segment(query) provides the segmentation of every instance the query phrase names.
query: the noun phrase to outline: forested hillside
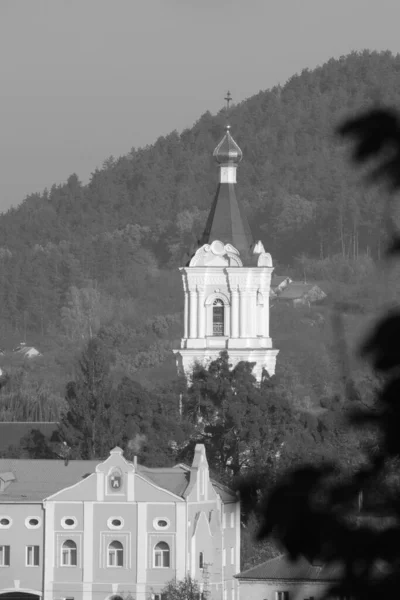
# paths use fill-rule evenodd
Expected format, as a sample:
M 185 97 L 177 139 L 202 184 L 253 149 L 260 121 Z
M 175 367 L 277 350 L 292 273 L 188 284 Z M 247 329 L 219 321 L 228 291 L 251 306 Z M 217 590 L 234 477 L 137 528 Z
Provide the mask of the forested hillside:
M 66 184 L 27 197 L 19 206 L 0 216 L 0 344 L 6 351 L 0 360 L 4 373 L 0 395 L 0 419 L 55 419 L 63 406 L 66 382 L 74 378 L 76 359 L 89 340 L 97 335 L 110 351 L 110 364 L 116 387 L 127 376 L 150 388 L 173 378 L 175 367 L 170 347 L 181 336 L 183 299 L 178 269 L 201 233 L 219 176 L 211 153 L 223 134 L 225 110 L 216 115 L 205 113 L 191 129 L 159 138 L 153 146 L 132 149 L 128 156 L 108 158 L 85 187 L 73 173 Z M 277 273 L 335 282 L 348 306 L 363 307 L 371 292 L 370 272 L 382 246 L 382 202 L 377 202 L 377 194 L 358 185 L 348 165 L 346 152 L 332 134 L 343 117 L 377 102 L 400 105 L 400 56 L 366 51 L 328 62 L 322 67 L 293 76 L 284 86 L 265 91 L 231 108 L 230 120 L 234 137 L 245 155 L 238 171 L 238 190 L 256 238 L 262 239 L 267 250 L 272 253 Z M 326 306 L 311 314 L 294 313 L 290 308 L 271 307 L 271 324 L 275 345 L 280 348 L 276 378 L 281 392 L 303 414 L 313 414 L 332 406 L 330 398 L 341 395 L 340 365 L 331 334 Z M 25 362 L 8 351 L 21 340 L 38 347 L 44 356 Z M 347 325 L 355 337 L 358 327 L 355 315 L 347 317 Z M 363 370 L 356 373 L 366 390 L 372 388 Z M 313 420 L 310 428 L 320 427 Z

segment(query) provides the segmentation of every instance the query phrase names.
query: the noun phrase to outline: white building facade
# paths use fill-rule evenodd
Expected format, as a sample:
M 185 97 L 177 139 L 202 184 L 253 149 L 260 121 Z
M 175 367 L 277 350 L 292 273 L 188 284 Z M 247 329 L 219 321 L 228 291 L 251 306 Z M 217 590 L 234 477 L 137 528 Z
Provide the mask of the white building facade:
M 178 370 L 189 377 L 195 361 L 205 364 L 218 357 L 221 350 L 227 350 L 232 366 L 241 361 L 255 362 L 253 373 L 259 382 L 265 372 L 274 375 L 278 350 L 274 349 L 270 335 L 269 318 L 269 302 L 271 279 L 273 268 L 271 256 L 265 252 L 262 241 L 254 242 L 246 216 L 236 196 L 236 171 L 242 156 L 242 151 L 233 139 L 227 126 L 225 135 L 214 151 L 214 156 L 219 165 L 220 173 L 219 183 L 200 246 L 192 257 L 187 266 L 181 268 L 185 301 L 184 308 L 184 332 L 180 349 L 175 350 Z

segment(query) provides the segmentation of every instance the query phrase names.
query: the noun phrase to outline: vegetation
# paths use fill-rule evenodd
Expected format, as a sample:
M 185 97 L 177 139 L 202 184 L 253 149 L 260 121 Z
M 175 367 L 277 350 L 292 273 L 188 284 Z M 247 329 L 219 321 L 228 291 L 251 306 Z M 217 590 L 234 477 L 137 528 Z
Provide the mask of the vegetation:
M 364 461 L 345 472 L 335 461 L 318 466 L 314 464 L 287 472 L 273 491 L 264 491 L 264 498 L 258 508 L 258 514 L 262 520 L 259 539 L 272 538 L 286 549 L 292 559 L 305 555 L 311 562 L 319 564 L 333 563 L 342 567 L 341 581 L 332 585 L 327 595 L 351 597 L 362 600 L 398 597 L 400 589 L 399 550 L 400 489 L 398 472 L 400 455 L 399 435 L 400 413 L 398 408 L 400 391 L 398 337 L 400 314 L 398 306 L 379 319 L 360 347 L 360 355 L 369 360 L 374 370 L 381 375 L 381 382 L 373 407 L 353 405 L 349 422 L 361 428 L 364 435 Z M 377 110 L 368 112 L 346 122 L 340 129 L 341 134 L 355 139 L 354 159 L 361 163 L 377 159 L 368 178 L 375 182 L 385 181 L 392 192 L 400 189 L 400 116 L 388 110 Z M 400 235 L 396 226 L 395 203 L 389 195 L 385 208 L 388 228 L 388 243 L 384 253 L 388 262 L 398 261 L 400 251 Z M 243 493 L 251 497 L 254 482 L 241 487 Z M 366 493 L 370 499 L 366 506 L 362 506 L 360 499 Z
M 394 305 L 399 287 L 399 272 L 393 269 L 385 287 L 374 265 L 383 255 L 388 236 L 384 226 L 386 213 L 378 191 L 359 186 L 347 163 L 344 143 L 338 143 L 331 133 L 340 119 L 376 102 L 399 103 L 400 56 L 366 51 L 352 54 L 291 78 L 284 86 L 265 91 L 236 106 L 231 111 L 232 130 L 245 155 L 238 174 L 240 194 L 256 239 L 262 239 L 274 258 L 277 273 L 319 282 L 333 303 L 344 311 L 336 341 L 332 336 L 329 303 L 299 311 L 272 301 L 271 324 L 273 341 L 279 351 L 276 376 L 255 391 L 250 366 L 243 364 L 232 370 L 223 355 L 207 369 L 196 367 L 190 388 L 177 378 L 172 350 L 181 334 L 183 296 L 178 266 L 184 264 L 200 236 L 218 179 L 211 152 L 221 138 L 225 114 L 204 114 L 192 128 L 160 139 L 152 146 L 135 150 L 118 159 L 110 157 L 84 187 L 74 174 L 64 184 L 27 197 L 20 206 L 0 216 L 0 332 L 5 353 L 0 355 L 0 420 L 57 420 L 68 448 L 67 457 L 102 458 L 115 443 L 147 465 L 167 465 L 186 458 L 197 439 L 207 444 L 212 470 L 230 484 L 251 470 L 256 471 L 256 483 L 249 494 L 248 508 L 265 480 L 273 483 L 286 466 L 337 458 L 341 466 L 352 468 L 362 461 L 362 434 L 344 427 L 349 408 L 373 405 L 382 374 L 371 373 L 358 360 L 349 362 L 345 348 L 355 346 L 370 312 L 381 303 Z M 22 339 L 39 348 L 43 356 L 31 360 L 10 352 Z M 32 434 L 19 451 L 26 455 L 46 455 L 42 439 Z M 263 546 L 244 559 L 246 565 L 271 551 Z M 249 532 L 258 526 L 245 507 L 244 521 Z

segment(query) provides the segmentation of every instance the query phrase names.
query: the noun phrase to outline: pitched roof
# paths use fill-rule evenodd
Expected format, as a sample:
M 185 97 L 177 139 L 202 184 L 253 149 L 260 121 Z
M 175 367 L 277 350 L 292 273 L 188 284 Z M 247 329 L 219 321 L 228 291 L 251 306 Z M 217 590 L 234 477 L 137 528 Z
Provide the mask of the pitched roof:
M 297 581 L 334 581 L 339 580 L 343 572 L 343 567 L 338 564 L 316 566 L 311 564 L 307 559 L 303 557 L 293 563 L 286 555 L 281 555 L 240 573 L 234 577 L 243 580 L 274 580 Z
M 210 211 L 201 241 L 201 245 L 206 244 L 210 244 L 217 239 L 225 244 L 232 244 L 239 252 L 244 265 L 250 261 L 252 256 L 251 251 L 254 241 L 245 212 L 236 195 L 236 184 L 230 183 L 219 183 Z
M 45 498 L 61 490 L 78 482 L 84 475 L 94 472 L 97 465 L 101 461 L 79 460 L 70 460 L 66 466 L 64 460 L 42 459 L 38 460 L 30 459 L 0 459 L 0 473 L 11 472 L 15 475 L 15 479 L 4 491 L 0 493 L 0 502 L 18 501 L 23 502 L 35 501 L 40 502 Z
M 147 468 L 138 464 L 138 469 L 139 473 L 151 482 L 158 486 L 171 492 L 178 496 L 183 496 L 185 491 L 188 486 L 189 482 L 190 473 L 185 470 L 182 470 L 178 468 Z
M 33 429 L 37 429 L 49 440 L 54 432 L 57 430 L 57 422 L 0 422 L 0 451 L 7 450 L 12 445 L 18 447 L 21 439 Z
M 63 489 L 79 482 L 84 476 L 95 472 L 96 466 L 102 462 L 97 460 L 69 460 L 66 466 L 64 460 L 24 459 L 0 459 L 0 474 L 11 473 L 16 477 L 0 494 L 0 503 L 11 502 L 19 502 L 39 501 Z M 140 475 L 161 488 L 169 491 L 183 498 L 189 483 L 191 469 L 182 464 L 172 468 L 150 468 L 138 465 L 138 471 Z M 213 486 L 223 502 L 231 502 L 236 500 L 234 493 L 224 486 L 212 480 Z

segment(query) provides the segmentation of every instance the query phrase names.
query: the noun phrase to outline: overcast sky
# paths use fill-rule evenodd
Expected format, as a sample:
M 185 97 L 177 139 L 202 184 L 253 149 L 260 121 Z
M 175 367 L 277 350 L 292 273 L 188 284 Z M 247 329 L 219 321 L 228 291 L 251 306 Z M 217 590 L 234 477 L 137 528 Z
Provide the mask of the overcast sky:
M 131 148 L 153 143 L 158 136 L 190 126 L 208 109 L 214 114 L 221 108 L 226 91 L 230 90 L 236 102 L 285 81 L 292 75 L 354 50 L 369 49 L 400 51 L 400 0 L 234 0 L 0 0 L 0 45 L 1 125 L 0 148 L 0 211 L 19 203 L 30 193 L 64 181 L 75 171 L 85 184 L 93 171 L 110 155 L 119 156 L 128 152 Z

